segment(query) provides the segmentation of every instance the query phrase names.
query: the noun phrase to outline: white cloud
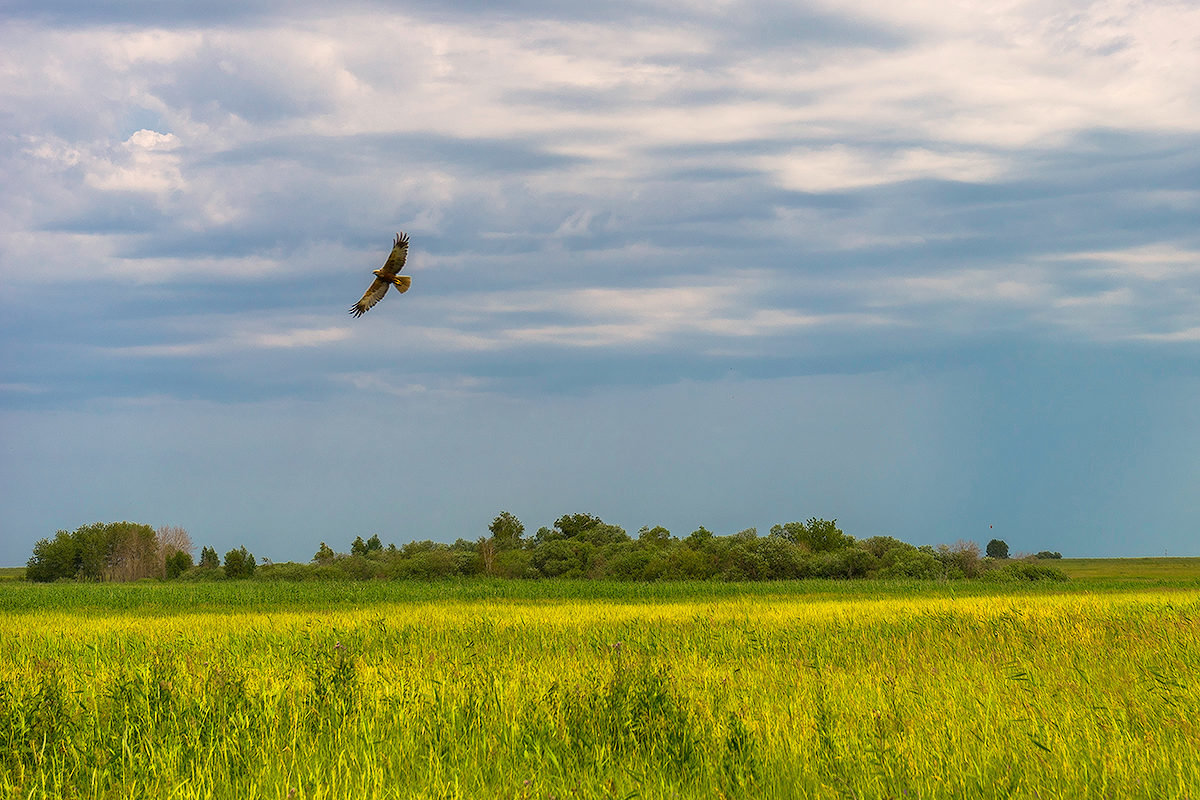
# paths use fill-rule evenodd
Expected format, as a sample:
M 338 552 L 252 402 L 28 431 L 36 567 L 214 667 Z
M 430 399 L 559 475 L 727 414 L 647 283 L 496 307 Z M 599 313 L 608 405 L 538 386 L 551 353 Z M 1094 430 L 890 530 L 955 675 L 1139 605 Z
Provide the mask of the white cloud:
M 754 159 L 755 165 L 774 173 L 782 186 L 800 191 L 824 192 L 926 178 L 957 181 L 986 182 L 999 177 L 1005 169 L 1001 159 L 982 153 L 960 152 L 936 152 L 927 148 L 905 148 L 885 154 L 844 145 L 835 145 L 823 148 L 799 148 L 783 156 L 771 156 Z
M 180 140 L 174 135 L 143 129 L 134 133 L 122 144 L 123 154 L 114 153 L 108 156 L 94 156 L 87 165 L 86 181 L 90 186 L 105 191 L 129 191 L 161 194 L 185 188 L 185 182 L 180 170 L 180 158 L 171 152 L 180 147 Z
M 216 325 L 210 324 L 203 329 L 197 330 L 195 325 L 188 326 L 191 330 L 187 341 L 171 343 L 128 345 L 102 348 L 105 352 L 122 357 L 205 357 L 257 350 L 308 348 L 317 348 L 343 341 L 353 337 L 353 331 L 346 327 L 304 328 L 294 328 L 279 330 L 245 327 L 228 333 L 213 336 L 204 334 Z
M 961 301 L 1024 305 L 1040 304 L 1050 300 L 1053 292 L 1040 273 L 1026 269 L 1005 268 L 988 270 L 980 269 L 959 270 L 940 275 L 924 275 L 887 279 L 879 283 L 875 302 L 882 306 L 913 303 L 954 303 Z
M 1163 342 L 1200 342 L 1200 326 L 1190 328 L 1181 330 L 1162 333 L 1142 333 L 1134 335 L 1131 338 L 1144 341 Z
M 1170 244 L 1155 244 L 1136 247 L 1102 251 L 1088 251 L 1065 254 L 1048 260 L 1091 263 L 1096 265 L 1085 269 L 1088 273 L 1107 277 L 1148 281 L 1165 281 L 1177 279 L 1187 279 L 1200 273 L 1200 251 L 1186 249 Z

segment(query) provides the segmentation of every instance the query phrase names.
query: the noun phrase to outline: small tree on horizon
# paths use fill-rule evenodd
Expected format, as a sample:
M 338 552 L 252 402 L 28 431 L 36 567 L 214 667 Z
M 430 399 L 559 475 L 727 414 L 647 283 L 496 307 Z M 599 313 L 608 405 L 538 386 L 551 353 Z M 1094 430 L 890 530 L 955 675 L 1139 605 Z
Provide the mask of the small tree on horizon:
M 179 526 L 160 526 L 157 530 L 156 535 L 158 551 L 159 565 L 163 577 L 170 578 L 175 576 L 169 574 L 168 562 L 175 554 L 181 552 L 186 553 L 188 569 L 192 566 L 193 562 L 194 545 L 187 530 Z M 183 563 L 181 559 L 176 559 L 176 564 Z
M 986 550 L 987 557 L 1001 560 L 1008 559 L 1009 555 L 1009 548 L 1006 541 L 994 538 L 987 543 Z
M 498 551 L 502 551 L 521 547 L 522 537 L 525 529 L 519 518 L 507 511 L 502 511 L 492 522 L 489 527 L 493 546 Z
M 226 553 L 224 567 L 226 577 L 231 579 L 251 577 L 256 567 L 255 557 L 243 546 L 238 549 L 232 549 Z
M 198 566 L 203 569 L 216 569 L 220 567 L 220 560 L 214 548 L 207 546 L 202 547 L 200 560 Z
M 329 565 L 334 562 L 336 554 L 323 540 L 318 550 L 313 556 L 312 561 L 319 565 Z
M 174 579 L 193 566 L 193 560 L 191 554 L 183 550 L 175 550 L 166 559 L 164 567 L 164 575 L 165 579 L 170 580 Z

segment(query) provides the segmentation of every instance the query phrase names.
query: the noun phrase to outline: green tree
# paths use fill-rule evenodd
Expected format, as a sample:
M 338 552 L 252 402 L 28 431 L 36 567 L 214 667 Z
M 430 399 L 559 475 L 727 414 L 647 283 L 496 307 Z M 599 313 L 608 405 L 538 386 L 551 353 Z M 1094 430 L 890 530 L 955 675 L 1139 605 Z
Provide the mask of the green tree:
M 60 530 L 53 539 L 42 538 L 35 543 L 32 555 L 26 565 L 26 579 L 35 582 L 51 582 L 59 579 L 74 578 L 78 570 L 79 554 L 79 545 L 75 538 L 66 530 Z
M 937 549 L 937 557 L 943 567 L 943 576 L 950 578 L 971 578 L 978 577 L 983 571 L 985 567 L 981 559 L 979 546 L 971 541 L 959 540 L 954 546 L 939 545 Z
M 203 546 L 200 559 L 198 566 L 202 569 L 216 569 L 220 567 L 220 562 L 216 551 L 213 547 Z
M 378 534 L 373 534 L 366 542 L 366 553 L 379 552 L 383 551 L 383 546 L 379 537 Z
M 836 519 L 830 521 L 813 517 L 805 523 L 793 522 L 772 526 L 770 533 L 773 536 L 781 536 L 796 544 L 804 546 L 813 552 L 827 552 L 837 550 L 850 545 L 853 541 L 836 526 Z
M 318 550 L 313 556 L 312 561 L 319 565 L 328 566 L 334 562 L 336 554 L 326 543 L 322 541 Z
M 657 549 L 668 546 L 671 541 L 671 534 L 669 530 L 661 526 L 656 526 L 652 528 L 644 526 L 638 530 L 638 541 L 641 545 L 655 549 Z
M 701 526 L 684 539 L 684 544 L 688 547 L 694 550 L 700 550 L 710 545 L 714 540 L 714 534 L 703 526 Z
M 169 580 L 176 578 L 193 566 L 193 560 L 191 554 L 183 550 L 177 550 L 168 556 L 165 562 L 165 577 Z
M 356 556 L 365 556 L 367 553 L 367 546 L 361 536 L 356 536 L 351 546 L 351 555 Z
M 563 538 L 571 539 L 576 538 L 595 527 L 604 524 L 600 518 L 587 513 L 579 513 L 568 515 L 562 515 L 555 523 L 555 527 L 561 534 Z
M 161 574 L 158 556 L 157 533 L 147 525 L 127 522 L 102 523 L 98 522 L 77 528 L 74 532 L 59 531 L 53 540 L 45 539 L 39 540 L 27 565 L 27 575 L 30 580 L 47 581 L 67 578 L 72 579 L 97 581 L 106 580 L 129 580 Z
M 1009 556 L 1009 548 L 1006 542 L 999 539 L 993 538 L 986 544 L 986 553 L 987 557 L 995 559 L 1007 559 Z
M 489 529 L 495 550 L 500 552 L 518 548 L 522 546 L 522 537 L 525 529 L 519 518 L 507 511 L 502 511 L 490 524 Z
M 232 549 L 225 554 L 224 569 L 226 577 L 231 579 L 252 577 L 257 565 L 254 556 L 243 546 L 237 549 Z

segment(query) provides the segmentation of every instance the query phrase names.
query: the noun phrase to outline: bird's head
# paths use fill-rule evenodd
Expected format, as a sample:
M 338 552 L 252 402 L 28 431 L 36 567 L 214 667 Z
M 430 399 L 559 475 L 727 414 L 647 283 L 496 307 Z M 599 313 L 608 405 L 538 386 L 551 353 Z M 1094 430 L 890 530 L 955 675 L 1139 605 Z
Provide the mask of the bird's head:
M 373 270 L 373 274 L 378 277 L 382 277 L 381 274 L 382 269 L 375 269 L 377 270 Z

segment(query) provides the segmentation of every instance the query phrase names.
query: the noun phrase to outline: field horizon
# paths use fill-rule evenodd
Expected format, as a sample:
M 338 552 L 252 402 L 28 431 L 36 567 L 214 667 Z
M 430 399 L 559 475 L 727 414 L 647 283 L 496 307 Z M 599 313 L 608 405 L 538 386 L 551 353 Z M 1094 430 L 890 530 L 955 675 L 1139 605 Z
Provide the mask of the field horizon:
M 1184 556 L 1158 556 L 1140 557 L 1108 557 L 1045 559 L 1038 562 L 1060 569 L 1072 579 L 1177 580 L 1200 579 L 1200 557 Z M 19 581 L 23 579 L 26 568 L 22 566 L 0 567 L 0 581 Z M 1016 559 L 1007 559 L 999 563 L 1009 563 Z

